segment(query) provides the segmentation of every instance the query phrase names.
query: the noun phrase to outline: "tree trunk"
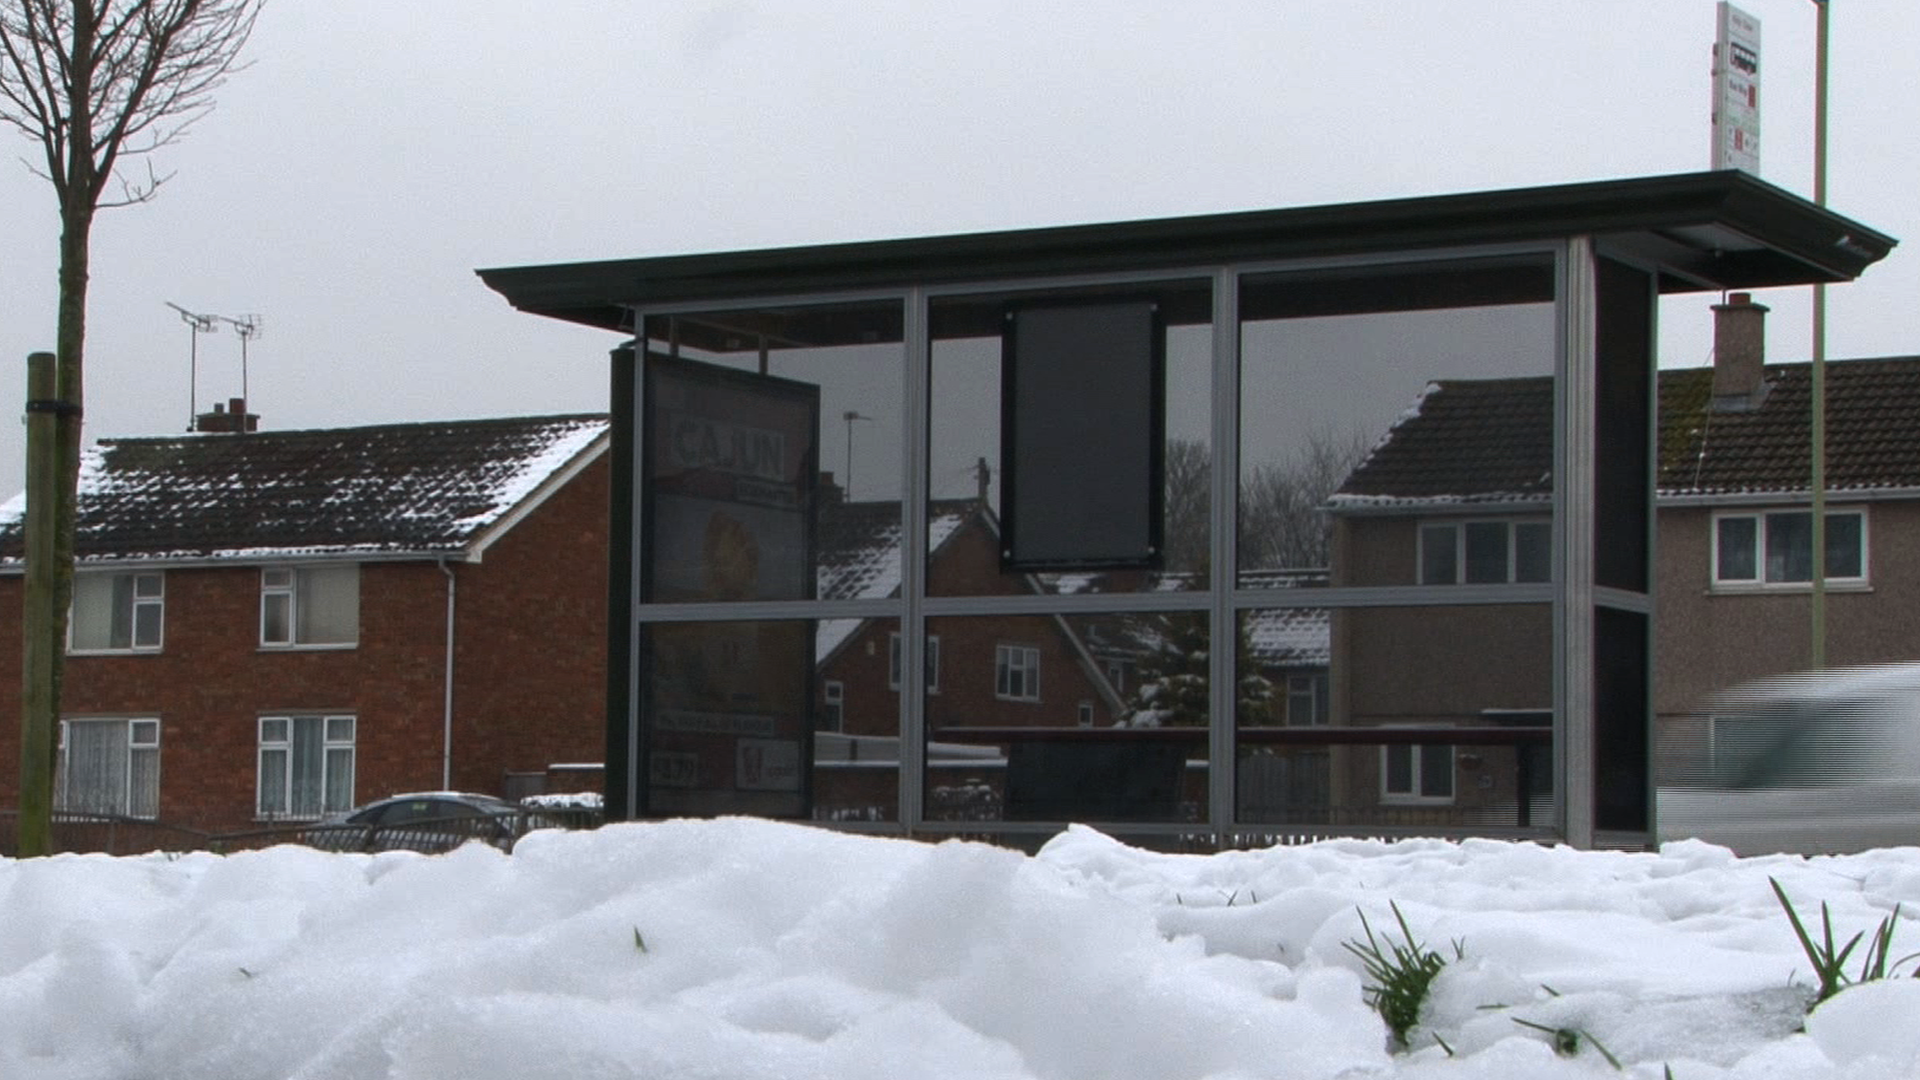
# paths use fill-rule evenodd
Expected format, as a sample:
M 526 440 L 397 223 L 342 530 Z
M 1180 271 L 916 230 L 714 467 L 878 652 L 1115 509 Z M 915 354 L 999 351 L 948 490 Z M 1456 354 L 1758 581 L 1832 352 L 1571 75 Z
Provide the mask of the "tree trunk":
M 16 855 L 29 858 L 50 853 L 53 796 L 67 628 L 72 596 L 79 456 L 82 440 L 81 409 L 86 294 L 89 280 L 88 261 L 92 210 L 76 200 L 63 209 L 56 336 L 57 356 L 49 370 L 42 353 L 36 356 L 31 377 L 27 521 L 27 579 L 23 604 L 22 759 Z

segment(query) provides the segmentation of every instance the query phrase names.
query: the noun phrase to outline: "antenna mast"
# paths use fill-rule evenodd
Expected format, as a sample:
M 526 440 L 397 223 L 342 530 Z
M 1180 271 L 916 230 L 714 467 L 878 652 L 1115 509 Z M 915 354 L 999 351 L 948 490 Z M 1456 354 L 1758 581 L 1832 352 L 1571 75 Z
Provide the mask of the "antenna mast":
M 247 314 L 238 317 L 218 316 L 218 318 L 232 325 L 240 339 L 242 367 L 242 402 L 250 401 L 248 394 L 248 377 L 247 350 L 248 342 L 263 333 L 263 318 L 258 314 Z
M 168 300 L 165 305 L 177 311 L 190 329 L 190 371 L 189 416 L 187 431 L 192 432 L 197 428 L 197 337 L 203 333 L 211 333 L 217 331 L 217 316 L 196 313 Z

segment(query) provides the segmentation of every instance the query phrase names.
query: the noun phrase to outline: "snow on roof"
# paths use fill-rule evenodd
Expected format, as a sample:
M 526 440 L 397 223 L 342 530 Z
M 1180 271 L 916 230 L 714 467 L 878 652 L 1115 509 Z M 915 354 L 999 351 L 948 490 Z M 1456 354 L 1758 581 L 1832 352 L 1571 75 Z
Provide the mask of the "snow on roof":
M 295 557 L 457 555 L 607 435 L 608 421 L 603 415 L 564 415 L 274 432 L 228 433 L 102 440 L 82 456 L 75 554 L 88 560 L 252 560 Z M 20 558 L 23 498 L 0 507 L 0 561 Z
M 815 594 L 822 600 L 882 599 L 896 595 L 901 585 L 903 538 L 901 503 L 895 502 L 840 503 L 822 509 Z M 976 502 L 942 501 L 931 504 L 928 525 L 928 550 L 937 552 L 977 508 Z M 816 632 L 816 662 L 825 662 L 865 620 L 846 618 L 821 620 Z

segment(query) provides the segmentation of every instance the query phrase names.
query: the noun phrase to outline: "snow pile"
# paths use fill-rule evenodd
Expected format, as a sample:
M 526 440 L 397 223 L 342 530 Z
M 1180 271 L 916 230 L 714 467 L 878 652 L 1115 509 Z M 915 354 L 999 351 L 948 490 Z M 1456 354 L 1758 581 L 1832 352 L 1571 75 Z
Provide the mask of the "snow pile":
M 1920 911 L 1920 848 L 1825 859 L 1743 859 L 1697 841 L 1669 845 L 1657 854 L 1587 853 L 1510 842 L 1352 841 L 1207 856 L 1156 855 L 1074 828 L 1034 856 L 965 842 L 925 845 L 738 818 L 533 833 L 512 856 L 475 844 L 444 856 L 331 854 L 291 847 L 227 856 L 65 857 L 0 863 L 0 1076 L 69 1080 L 141 1077 L 464 1078 L 1085 1078 L 1089 1080 L 1628 1077 L 1691 1080 L 1900 1077 L 1920 1072 L 1920 980 L 1849 988 L 1805 1019 L 1807 966 L 1767 882 L 1772 875 L 1813 918 L 1824 900 L 1840 932 L 1869 929 L 1903 903 L 1895 955 L 1920 940 L 1905 912 Z M 1361 936 L 1360 913 L 1398 940 L 1391 901 L 1423 941 L 1449 956 L 1410 1054 L 1389 1054 L 1384 1026 L 1366 1005 L 1360 964 L 1341 944 Z

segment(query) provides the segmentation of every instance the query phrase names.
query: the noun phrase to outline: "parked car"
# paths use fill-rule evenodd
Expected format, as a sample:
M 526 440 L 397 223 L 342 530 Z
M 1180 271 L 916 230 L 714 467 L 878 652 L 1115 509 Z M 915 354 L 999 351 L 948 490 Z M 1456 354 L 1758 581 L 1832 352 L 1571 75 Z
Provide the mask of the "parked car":
M 394 795 L 367 804 L 309 827 L 302 835 L 307 843 L 327 850 L 344 851 L 411 850 L 432 853 L 448 851 L 474 839 L 509 851 L 516 840 L 531 829 L 556 826 L 540 814 L 489 795 L 457 792 L 423 792 Z
M 1920 844 L 1920 664 L 1894 664 L 1783 675 L 1735 687 L 1712 700 L 1696 776 L 1659 789 L 1658 824 L 1661 840 L 1698 837 L 1748 856 L 1778 852 L 1805 854 L 1856 852 L 1872 848 Z

